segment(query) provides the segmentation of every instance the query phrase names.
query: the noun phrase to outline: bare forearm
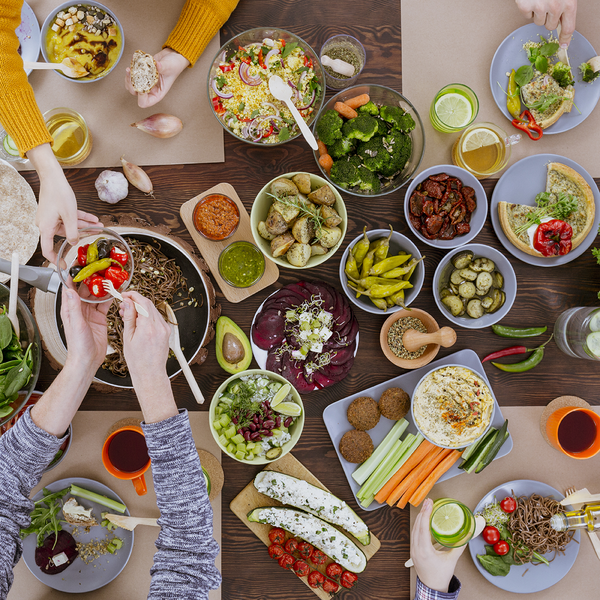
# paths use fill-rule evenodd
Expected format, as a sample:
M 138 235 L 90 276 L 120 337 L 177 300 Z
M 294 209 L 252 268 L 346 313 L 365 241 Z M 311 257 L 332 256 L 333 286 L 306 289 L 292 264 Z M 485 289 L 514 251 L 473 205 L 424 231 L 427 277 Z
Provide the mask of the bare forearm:
M 28 151 L 27 156 L 41 180 L 48 177 L 55 176 L 58 174 L 63 175 L 62 169 L 55 156 L 49 143 L 44 143 Z

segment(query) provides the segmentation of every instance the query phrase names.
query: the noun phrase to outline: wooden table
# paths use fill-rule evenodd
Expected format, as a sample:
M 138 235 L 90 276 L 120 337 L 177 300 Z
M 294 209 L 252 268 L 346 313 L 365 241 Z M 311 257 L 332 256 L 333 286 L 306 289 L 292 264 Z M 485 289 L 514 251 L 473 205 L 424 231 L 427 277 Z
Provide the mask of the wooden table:
M 112 207 L 99 201 L 93 184 L 101 169 L 79 169 L 66 172 L 82 209 L 101 214 L 134 210 L 140 217 L 167 224 L 174 233 L 193 243 L 179 216 L 180 204 L 220 182 L 232 183 L 249 211 L 257 191 L 270 179 L 285 172 L 302 170 L 319 173 L 308 145 L 302 139 L 276 148 L 254 148 L 225 133 L 226 163 L 147 168 L 155 186 L 156 200 L 149 199 L 132 187 L 126 203 Z M 382 83 L 402 92 L 400 10 L 399 0 L 328 2 L 313 0 L 242 0 L 220 36 L 223 41 L 254 26 L 279 26 L 297 33 L 317 51 L 331 34 L 350 33 L 362 41 L 367 53 L 366 67 L 358 83 Z M 263 544 L 229 511 L 228 504 L 258 471 L 223 456 L 226 481 L 223 493 L 223 598 L 230 600 L 311 600 L 314 595 L 270 559 Z M 379 330 L 386 318 L 356 310 L 361 330 L 359 353 L 352 371 L 344 381 L 322 391 L 304 397 L 307 417 L 303 435 L 293 454 L 332 490 L 354 507 L 354 501 L 321 417 L 323 409 L 332 402 L 403 373 L 386 360 L 379 346 Z M 589 250 L 572 263 L 551 269 L 532 267 L 508 256 L 518 275 L 519 294 L 505 323 L 515 325 L 549 325 L 550 331 L 559 312 L 570 307 L 596 304 L 600 281 L 600 269 Z M 597 365 L 591 361 L 569 359 L 551 344 L 542 363 L 529 373 L 509 375 L 486 365 L 486 370 L 501 405 L 543 405 L 559 395 L 575 394 L 596 405 Z M 384 509 L 360 513 L 383 544 L 354 589 L 343 594 L 346 600 L 363 599 L 370 596 L 382 600 L 403 600 L 409 598 L 409 572 L 402 566 L 409 556 L 409 510 Z M 392 225 L 396 231 L 409 235 L 403 214 L 405 188 L 381 198 L 361 199 L 344 194 L 349 216 L 348 232 L 343 246 L 331 260 L 303 275 L 339 286 L 338 269 L 343 249 L 366 226 L 370 229 Z M 431 287 L 433 272 L 444 253 L 416 242 L 425 257 L 427 279 L 414 306 L 430 312 L 441 325 L 450 325 L 434 304 Z M 450 351 L 471 348 L 481 356 L 510 344 L 488 330 L 458 329 L 458 343 Z M 104 395 L 91 390 L 83 402 L 82 410 L 135 410 L 138 406 L 134 393 L 125 391 Z M 223 314 L 229 316 L 248 332 L 255 311 L 275 285 L 239 304 L 229 304 L 218 290 Z M 227 375 L 217 364 L 212 341 L 206 363 L 193 369 L 206 398 L 210 398 Z M 178 377 L 173 384 L 178 406 L 199 410 L 183 377 Z M 502 249 L 489 221 L 474 241 Z M 45 362 L 37 386 L 44 391 L 56 375 Z M 278 286 L 299 280 L 298 272 L 282 269 Z M 496 180 L 488 180 L 483 183 L 489 199 Z M 26 175 L 37 195 L 38 183 L 35 175 Z M 40 265 L 42 258 L 38 251 L 31 263 Z M 209 402 L 199 409 L 207 411 Z M 440 357 L 449 352 L 442 349 Z

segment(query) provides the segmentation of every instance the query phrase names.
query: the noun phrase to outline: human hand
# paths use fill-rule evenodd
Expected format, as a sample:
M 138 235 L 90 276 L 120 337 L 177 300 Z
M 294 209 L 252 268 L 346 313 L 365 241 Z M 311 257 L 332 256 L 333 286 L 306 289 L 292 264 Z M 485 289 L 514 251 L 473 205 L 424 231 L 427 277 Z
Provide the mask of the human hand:
M 68 348 L 67 363 L 76 365 L 78 369 L 87 369 L 94 374 L 104 361 L 107 349 L 107 322 L 106 315 L 112 302 L 107 302 L 94 304 L 82 302 L 79 295 L 75 290 L 64 287 L 62 294 L 61 316 Z M 87 292 L 87 286 L 82 286 L 81 294 Z
M 126 69 L 125 85 L 127 90 L 133 95 L 138 96 L 138 106 L 142 108 L 150 107 L 162 100 L 183 70 L 188 67 L 190 63 L 187 59 L 177 52 L 169 48 L 165 48 L 154 56 L 159 74 L 159 81 L 147 94 L 138 94 L 131 85 L 130 68 Z
M 418 576 L 422 583 L 433 590 L 447 593 L 458 560 L 465 549 L 467 545 L 447 551 L 437 551 L 432 544 L 429 524 L 433 505 L 433 501 L 428 498 L 424 502 L 422 508 L 415 521 L 412 533 L 410 553 Z
M 535 24 L 543 26 L 550 31 L 556 29 L 560 21 L 561 24 L 561 32 L 559 38 L 559 43 L 562 48 L 567 48 L 571 40 L 571 37 L 575 30 L 577 5 L 577 0 L 516 0 L 516 4 L 523 15 L 529 19 L 533 18 Z

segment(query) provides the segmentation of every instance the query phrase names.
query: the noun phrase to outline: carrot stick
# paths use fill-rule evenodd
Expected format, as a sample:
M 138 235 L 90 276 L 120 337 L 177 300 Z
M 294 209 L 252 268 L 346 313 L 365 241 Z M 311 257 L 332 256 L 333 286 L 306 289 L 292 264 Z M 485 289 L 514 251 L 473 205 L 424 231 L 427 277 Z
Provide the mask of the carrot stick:
M 333 165 L 333 161 L 332 157 L 328 154 L 325 154 L 319 157 L 319 163 L 323 168 L 329 176 L 329 174 L 331 169 Z
M 434 471 L 437 466 L 445 459 L 445 457 L 452 453 L 452 450 L 448 449 L 443 449 L 440 453 L 428 462 L 428 463 L 418 476 L 414 478 L 414 479 L 410 485 L 406 487 L 398 502 L 397 506 L 400 508 L 404 508 L 413 494 L 418 488 L 422 482 L 427 478 L 430 473 Z
M 370 100 L 370 96 L 366 93 L 349 99 L 344 101 L 344 103 L 354 110 L 361 106 L 367 104 Z
M 421 481 L 429 471 L 429 464 L 445 449 L 435 446 L 434 446 L 418 465 L 393 489 L 386 501 L 392 507 L 400 498 L 403 494 L 416 480 Z
M 410 457 L 379 491 L 375 497 L 375 500 L 380 503 L 385 502 L 391 492 L 406 476 L 435 446 L 427 440 L 423 440 Z
M 334 105 L 334 109 L 343 117 L 347 119 L 352 119 L 357 117 L 358 113 L 353 109 L 349 107 L 346 103 L 342 102 L 336 102 Z
M 452 465 L 458 460 L 462 453 L 454 449 L 451 454 L 446 456 L 420 485 L 409 499 L 410 504 L 416 507 L 420 505 L 435 484 L 444 473 L 449 470 Z

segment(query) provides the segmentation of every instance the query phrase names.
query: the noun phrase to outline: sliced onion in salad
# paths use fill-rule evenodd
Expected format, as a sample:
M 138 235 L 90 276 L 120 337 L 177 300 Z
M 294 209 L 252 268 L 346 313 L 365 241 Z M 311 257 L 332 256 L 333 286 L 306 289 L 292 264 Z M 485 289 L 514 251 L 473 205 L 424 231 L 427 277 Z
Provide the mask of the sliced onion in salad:
M 272 48 L 267 54 L 264 61 L 267 66 L 269 65 L 269 60 L 274 56 L 278 54 L 279 54 L 279 50 L 276 48 Z
M 298 106 L 296 107 L 300 110 L 304 110 L 310 108 L 313 104 L 315 100 L 316 94 L 314 90 L 313 90 L 311 98 L 308 104 L 304 106 Z
M 255 86 L 260 85 L 263 81 L 260 76 L 254 76 L 250 75 L 249 70 L 249 66 L 246 62 L 241 62 L 239 69 L 239 73 L 240 77 L 244 83 L 251 86 Z
M 269 102 L 263 102 L 262 105 L 268 107 L 272 109 L 275 115 L 279 116 L 280 114 L 280 112 L 278 108 L 273 104 Z
M 233 93 L 229 92 L 229 93 L 219 90 L 217 86 L 216 79 L 213 78 L 211 82 L 211 86 L 216 95 L 224 99 L 229 99 L 233 97 Z

